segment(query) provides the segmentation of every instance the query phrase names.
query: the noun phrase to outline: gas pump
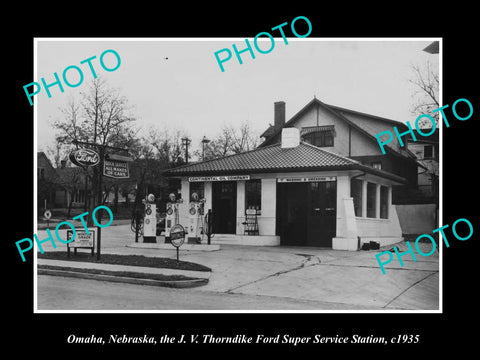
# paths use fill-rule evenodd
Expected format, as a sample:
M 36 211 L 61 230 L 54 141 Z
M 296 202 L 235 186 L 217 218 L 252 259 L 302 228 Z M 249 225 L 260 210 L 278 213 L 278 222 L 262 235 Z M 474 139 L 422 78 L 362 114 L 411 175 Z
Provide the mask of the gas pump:
M 175 225 L 179 223 L 179 211 L 178 207 L 179 203 L 176 199 L 175 194 L 171 193 L 170 195 L 169 193 L 169 201 L 166 206 L 165 230 L 165 243 L 170 243 L 170 234 L 171 228 Z
M 156 243 L 156 222 L 157 224 L 156 216 L 156 212 L 155 197 L 153 194 L 149 194 L 145 202 L 145 209 L 144 224 L 143 235 L 145 243 Z
M 192 200 L 189 204 L 189 213 L 188 236 L 188 243 L 201 243 L 201 236 L 203 229 L 204 200 L 205 199 L 199 200 L 198 193 L 192 193 Z

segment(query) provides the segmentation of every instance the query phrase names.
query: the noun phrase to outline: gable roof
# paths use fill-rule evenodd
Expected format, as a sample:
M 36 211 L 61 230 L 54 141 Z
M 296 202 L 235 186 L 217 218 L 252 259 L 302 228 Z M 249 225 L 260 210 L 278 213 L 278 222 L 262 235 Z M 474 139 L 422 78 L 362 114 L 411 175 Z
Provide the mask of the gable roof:
M 241 174 L 261 173 L 284 172 L 317 171 L 340 170 L 360 170 L 392 180 L 401 183 L 406 183 L 405 179 L 396 175 L 364 165 L 355 160 L 333 153 L 321 148 L 302 142 L 297 147 L 291 148 L 282 148 L 280 144 L 275 144 L 250 151 L 242 153 L 182 166 L 168 170 L 163 174 L 166 176 L 187 176 Z
M 273 135 L 266 139 L 259 147 L 266 146 L 272 144 L 275 137 L 281 133 L 282 128 L 289 127 L 293 127 L 296 121 L 300 119 L 304 113 L 306 113 L 313 105 L 319 105 L 338 118 L 339 118 L 369 138 L 376 143 L 377 143 L 376 135 L 369 132 L 342 114 L 342 112 L 347 112 L 353 114 L 364 116 L 387 123 L 387 124 L 397 126 L 400 130 L 404 131 L 408 129 L 406 125 L 403 123 L 393 120 L 348 109 L 326 104 L 315 98 L 314 98 L 284 124 L 285 125 L 281 128 L 274 129 Z M 388 145 L 383 146 L 387 152 L 404 157 L 401 153 L 397 151 Z M 271 134 L 270 128 L 261 135 L 262 138 L 268 130 Z
M 39 151 L 38 153 L 37 151 L 37 166 L 40 166 L 39 161 L 39 160 L 43 160 L 44 164 L 46 164 L 49 168 L 53 169 L 53 166 L 50 160 L 43 151 Z

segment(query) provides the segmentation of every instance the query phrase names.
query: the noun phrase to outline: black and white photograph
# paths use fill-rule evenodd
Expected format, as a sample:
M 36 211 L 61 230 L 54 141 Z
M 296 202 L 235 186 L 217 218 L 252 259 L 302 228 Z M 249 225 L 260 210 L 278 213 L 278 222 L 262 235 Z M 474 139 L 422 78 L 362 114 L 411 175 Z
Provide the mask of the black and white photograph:
M 128 310 L 177 311 L 437 311 L 441 310 L 439 238 L 431 233 L 439 227 L 440 123 L 434 109 L 440 107 L 440 75 L 441 39 L 324 39 L 292 36 L 285 39 L 264 35 L 253 40 L 236 39 L 38 39 L 36 43 L 37 77 L 41 76 L 37 100 L 37 212 L 39 245 L 36 254 L 37 311 Z M 46 228 L 56 230 L 50 241 Z M 310 21 L 300 18 L 295 23 Z
M 442 352 L 473 349 L 478 243 L 476 157 L 478 101 L 474 10 L 463 4 L 345 4 L 324 3 L 264 4 L 162 4 L 86 4 L 57 8 L 50 4 L 29 5 L 4 23 L 6 71 L 3 158 L 4 195 L 2 216 L 5 235 L 4 297 L 9 314 L 5 350 L 33 350 L 32 356 L 87 356 L 184 357 L 262 355 L 298 356 L 303 352 L 317 357 L 367 354 L 371 357 L 396 354 L 418 358 Z

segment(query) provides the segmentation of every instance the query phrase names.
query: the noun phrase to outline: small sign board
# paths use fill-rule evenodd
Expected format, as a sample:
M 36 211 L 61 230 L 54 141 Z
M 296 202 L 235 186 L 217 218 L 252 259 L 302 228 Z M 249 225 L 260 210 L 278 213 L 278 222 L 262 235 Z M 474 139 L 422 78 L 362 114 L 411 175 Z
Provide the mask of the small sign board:
M 250 175 L 234 175 L 230 176 L 214 176 L 194 177 L 189 177 L 188 180 L 190 182 L 195 182 L 216 181 L 233 181 L 246 180 L 250 180 Z
M 89 149 L 88 149 L 83 148 L 72 151 L 69 156 L 69 157 L 72 163 L 78 166 L 94 166 L 98 164 L 100 160 L 100 157 L 98 153 L 93 150 Z
M 118 179 L 122 179 L 129 178 L 129 168 L 128 163 L 127 161 L 111 160 L 104 160 L 104 169 L 103 171 L 105 176 Z
M 185 230 L 182 225 L 178 224 L 176 224 L 171 228 L 170 233 L 170 239 L 171 243 L 176 249 L 177 261 L 177 265 L 179 262 L 179 247 L 184 243 L 185 239 Z
M 291 177 L 279 178 L 276 180 L 280 183 L 303 182 L 319 182 L 332 181 L 336 181 L 336 177 L 334 176 L 311 176 L 309 177 Z
M 174 247 L 178 248 L 184 243 L 185 239 L 185 231 L 182 225 L 178 224 L 175 224 L 170 230 L 170 238 L 171 242 Z
M 49 210 L 45 210 L 44 214 L 44 218 L 47 220 L 50 220 L 52 215 L 51 211 Z
M 92 251 L 92 256 L 94 251 L 94 247 L 97 240 L 96 237 L 97 235 L 96 228 L 88 228 L 89 235 L 84 228 L 75 228 L 76 234 L 75 239 L 67 244 L 68 254 L 70 253 L 70 248 L 74 248 L 75 252 L 77 248 L 90 248 Z M 73 232 L 72 230 L 67 230 L 67 242 L 72 238 Z

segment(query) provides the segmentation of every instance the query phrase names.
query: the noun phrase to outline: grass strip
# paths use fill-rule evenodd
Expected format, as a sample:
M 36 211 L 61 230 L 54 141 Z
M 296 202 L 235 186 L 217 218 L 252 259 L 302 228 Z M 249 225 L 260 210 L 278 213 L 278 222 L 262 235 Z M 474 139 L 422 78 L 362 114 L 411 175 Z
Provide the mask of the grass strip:
M 167 275 L 161 274 L 141 273 L 126 271 L 113 271 L 97 269 L 89 269 L 66 267 L 61 266 L 45 265 L 38 265 L 39 270 L 40 269 L 57 270 L 73 272 L 93 274 L 106 275 L 113 276 L 117 276 L 140 279 L 145 279 L 161 281 L 171 281 L 192 280 L 196 280 L 197 278 L 188 277 L 183 275 Z
M 66 251 L 52 251 L 43 253 L 43 254 L 37 252 L 38 258 L 55 260 L 74 261 L 119 265 L 148 267 L 159 268 L 164 268 L 181 270 L 198 271 L 211 272 L 211 269 L 203 265 L 190 262 L 180 261 L 177 263 L 176 259 L 157 257 L 148 257 L 141 255 L 129 255 L 107 254 L 102 254 L 100 260 L 97 260 L 96 256 L 91 256 L 90 252 L 82 252 L 78 251 L 76 255 L 73 254 L 73 250 L 71 250 L 71 255 L 69 258 Z

